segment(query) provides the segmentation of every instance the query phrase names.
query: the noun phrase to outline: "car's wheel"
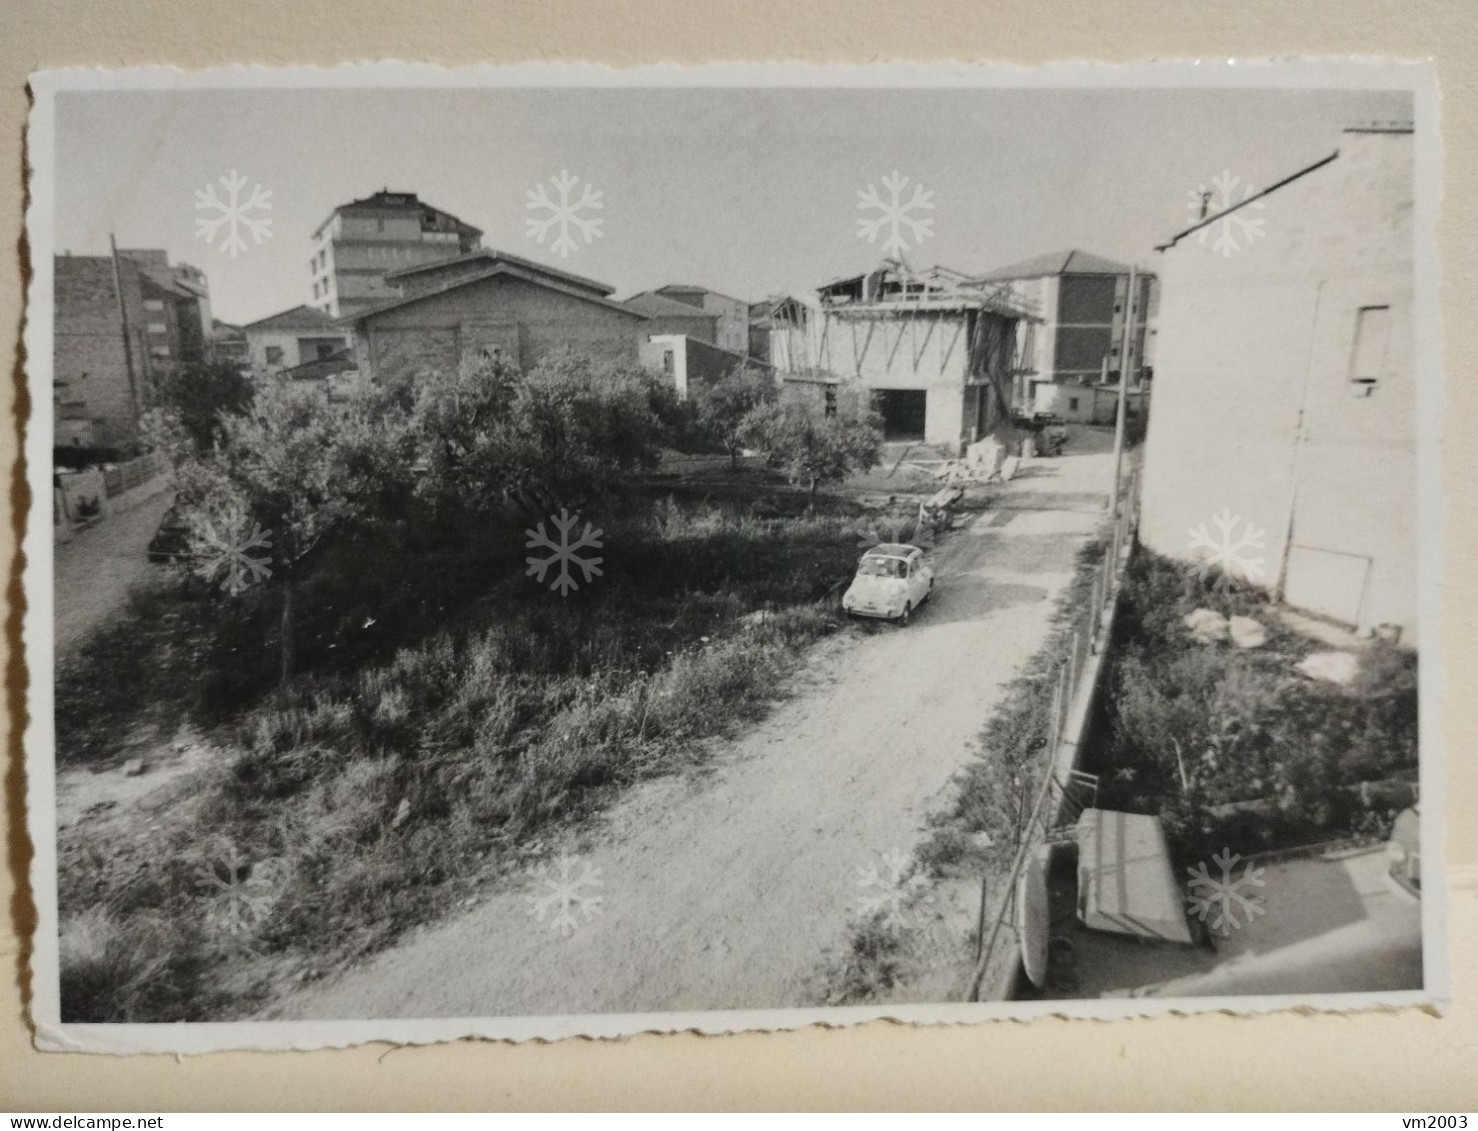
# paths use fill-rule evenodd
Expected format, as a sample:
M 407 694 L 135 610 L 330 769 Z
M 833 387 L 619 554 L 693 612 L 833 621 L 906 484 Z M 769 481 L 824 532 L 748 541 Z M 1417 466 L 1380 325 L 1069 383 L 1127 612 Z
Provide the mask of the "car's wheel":
M 906 626 L 911 622 L 912 607 L 912 603 L 906 603 L 902 611 L 898 617 L 898 624 L 901 626 Z

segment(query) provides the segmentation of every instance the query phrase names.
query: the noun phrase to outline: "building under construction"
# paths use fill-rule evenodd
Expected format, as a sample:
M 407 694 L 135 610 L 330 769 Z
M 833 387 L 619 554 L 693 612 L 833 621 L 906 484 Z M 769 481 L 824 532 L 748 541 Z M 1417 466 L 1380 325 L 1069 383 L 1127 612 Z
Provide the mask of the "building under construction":
M 854 381 L 872 392 L 889 440 L 923 441 L 954 453 L 1010 420 L 1014 377 L 1030 367 L 1031 327 L 1040 317 L 1003 285 L 976 279 L 940 266 L 917 271 L 892 258 L 868 273 L 827 283 L 811 302 L 789 297 L 768 301 L 761 314 L 768 337 L 768 358 L 794 392 L 809 385 L 829 398 L 838 383 Z

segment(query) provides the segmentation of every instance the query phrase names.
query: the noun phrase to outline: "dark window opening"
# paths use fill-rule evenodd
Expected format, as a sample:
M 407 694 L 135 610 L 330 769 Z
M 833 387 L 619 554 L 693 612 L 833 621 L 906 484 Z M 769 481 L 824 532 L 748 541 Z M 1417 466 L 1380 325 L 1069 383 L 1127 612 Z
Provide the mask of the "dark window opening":
M 1358 308 L 1351 362 L 1350 381 L 1367 392 L 1377 384 L 1385 367 L 1389 336 L 1390 308 L 1386 306 L 1370 306 Z
M 925 428 L 927 409 L 927 393 L 923 390 L 878 390 L 874 395 L 874 404 L 883 418 L 885 440 L 924 440 Z

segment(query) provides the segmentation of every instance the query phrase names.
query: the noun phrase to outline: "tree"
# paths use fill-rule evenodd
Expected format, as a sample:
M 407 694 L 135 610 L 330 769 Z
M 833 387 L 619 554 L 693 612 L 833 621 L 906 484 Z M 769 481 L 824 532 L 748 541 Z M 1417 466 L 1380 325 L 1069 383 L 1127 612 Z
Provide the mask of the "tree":
M 414 392 L 410 418 L 420 494 L 439 509 L 460 512 L 507 500 L 529 516 L 546 514 L 554 503 L 574 505 L 636 469 L 653 466 L 681 416 L 675 392 L 641 369 L 604 364 L 563 351 L 544 360 L 526 373 L 496 362 L 423 375 Z
M 164 376 L 157 387 L 159 408 L 173 415 L 199 451 L 207 450 L 215 441 L 226 418 L 246 412 L 256 392 L 253 380 L 233 365 L 210 362 L 198 362 L 185 365 Z
M 285 379 L 262 386 L 247 412 L 223 417 L 215 444 L 188 456 L 176 465 L 176 506 L 191 531 L 191 569 L 233 596 L 253 585 L 270 585 L 281 593 L 281 681 L 290 679 L 294 664 L 293 591 L 316 551 L 335 531 L 365 514 L 381 515 L 385 497 L 408 480 L 411 467 L 403 417 L 387 408 L 383 397 L 371 392 L 352 398 L 348 406 L 330 406 L 324 399 L 292 389 Z
M 843 480 L 849 475 L 871 469 L 879 463 L 883 438 L 881 421 L 863 392 L 853 389 L 839 390 L 835 413 L 827 414 L 797 403 L 767 403 L 748 412 L 737 431 L 744 443 L 768 451 L 771 464 L 781 468 L 792 483 L 806 482 L 813 502 L 819 483 Z
M 716 382 L 697 385 L 692 394 L 696 410 L 698 431 L 709 441 L 721 445 L 731 458 L 731 463 L 737 465 L 738 454 L 746 447 L 740 432 L 746 418 L 753 411 L 778 399 L 778 389 L 772 375 L 741 362 Z

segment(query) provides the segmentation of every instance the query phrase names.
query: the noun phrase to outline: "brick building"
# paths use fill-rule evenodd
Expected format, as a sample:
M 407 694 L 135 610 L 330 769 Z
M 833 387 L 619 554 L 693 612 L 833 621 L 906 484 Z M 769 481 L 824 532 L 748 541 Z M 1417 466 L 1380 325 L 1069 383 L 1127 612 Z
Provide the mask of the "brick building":
M 386 279 L 400 290 L 398 296 L 339 321 L 342 327 L 352 328 L 360 372 L 375 378 L 433 368 L 449 368 L 480 357 L 502 357 L 527 369 L 561 347 L 602 360 L 637 365 L 639 344 L 648 335 L 649 318 L 644 314 L 610 298 L 614 287 L 490 248 L 453 260 L 402 270 Z
M 349 316 L 395 297 L 396 287 L 386 284 L 386 276 L 399 269 L 454 258 L 474 251 L 480 245 L 482 232 L 452 215 L 420 201 L 415 193 L 384 190 L 340 206 L 313 232 L 313 253 L 310 262 L 313 308 L 334 318 Z
M 253 376 L 260 377 L 272 376 L 308 362 L 322 360 L 349 347 L 351 340 L 350 334 L 325 313 L 309 306 L 298 306 L 246 325 L 241 329 L 246 343 L 246 361 Z
M 1145 449 L 1140 539 L 1151 549 L 1179 559 L 1199 556 L 1189 532 L 1202 526 L 1215 541 L 1220 517 L 1233 546 L 1247 538 L 1248 580 L 1267 586 L 1290 604 L 1365 630 L 1393 624 L 1409 638 L 1417 622 L 1417 488 L 1413 309 L 1414 233 L 1413 133 L 1409 124 L 1356 127 L 1342 133 L 1337 151 L 1296 171 L 1268 189 L 1175 235 L 1161 249 L 1164 292 L 1155 393 Z M 1219 255 L 1204 238 L 1245 208 L 1262 219 L 1260 238 L 1247 238 L 1233 256 Z
M 164 250 L 122 249 L 110 256 L 57 256 L 54 260 L 54 354 L 53 363 L 55 443 L 66 446 L 127 447 L 137 442 L 140 413 L 152 402 L 158 382 L 182 365 L 204 360 L 211 322 L 208 289 L 203 273 L 187 264 L 171 265 Z
M 650 334 L 639 348 L 639 357 L 643 365 L 669 380 L 682 399 L 687 399 L 694 388 L 720 380 L 738 369 L 748 368 L 773 374 L 773 367 L 755 358 L 680 334 Z
M 648 291 L 639 293 L 623 300 L 623 304 L 647 317 L 647 334 L 652 335 L 684 335 L 696 341 L 717 345 L 719 316 L 691 303 L 679 301 L 659 292 Z
M 710 340 L 717 346 L 732 353 L 748 354 L 750 341 L 749 326 L 750 303 L 700 286 L 677 284 L 670 284 L 656 289 L 654 293 L 687 305 L 701 309 L 716 318 L 715 336 Z
M 1131 266 L 1075 249 L 1039 256 L 985 273 L 983 280 L 1009 287 L 1014 297 L 1040 314 L 1041 323 L 1023 328 L 1033 339 L 1020 349 L 1031 365 L 1018 376 L 1013 397 L 1019 410 L 1054 412 L 1072 421 L 1105 423 L 1113 418 L 1114 397 L 1096 396 L 1089 387 L 1102 383 L 1117 386 Z M 1141 271 L 1136 282 L 1134 356 L 1129 388 L 1138 392 L 1152 368 L 1154 309 L 1157 298 L 1154 275 Z

